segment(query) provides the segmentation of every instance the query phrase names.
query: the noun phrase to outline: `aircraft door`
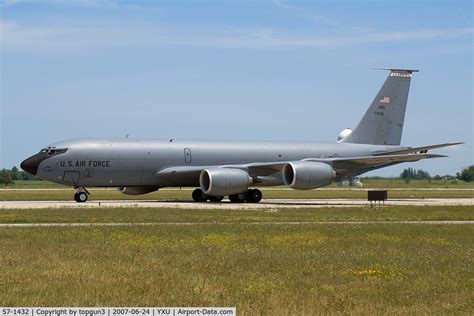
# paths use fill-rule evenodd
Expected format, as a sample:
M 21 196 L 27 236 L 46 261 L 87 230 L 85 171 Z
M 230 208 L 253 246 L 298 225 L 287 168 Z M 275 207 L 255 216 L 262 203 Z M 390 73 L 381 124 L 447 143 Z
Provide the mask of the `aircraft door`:
M 185 148 L 184 150 L 185 162 L 186 164 L 190 164 L 192 160 L 190 159 L 192 159 L 191 154 L 191 150 L 189 148 Z
M 80 173 L 81 172 L 75 171 L 66 171 L 64 172 L 63 181 L 70 184 L 76 185 L 79 183 Z

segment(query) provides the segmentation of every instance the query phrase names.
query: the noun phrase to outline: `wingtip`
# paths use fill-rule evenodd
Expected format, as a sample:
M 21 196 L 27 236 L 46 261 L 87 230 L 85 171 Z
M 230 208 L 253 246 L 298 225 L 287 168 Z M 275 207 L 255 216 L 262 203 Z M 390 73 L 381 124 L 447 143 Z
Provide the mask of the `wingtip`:
M 422 154 L 425 155 L 426 158 L 446 158 L 450 156 L 439 154 Z
M 448 147 L 460 145 L 465 144 L 465 142 L 451 142 L 453 143 L 447 143 L 441 145 L 443 146 L 439 148 L 445 147 Z

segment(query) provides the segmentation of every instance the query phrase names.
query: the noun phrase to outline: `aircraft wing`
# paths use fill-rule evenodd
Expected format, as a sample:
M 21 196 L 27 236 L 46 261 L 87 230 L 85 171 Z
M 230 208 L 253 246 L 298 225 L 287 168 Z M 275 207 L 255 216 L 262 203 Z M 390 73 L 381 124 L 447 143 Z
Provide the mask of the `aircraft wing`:
M 359 170 L 375 169 L 383 166 L 405 162 L 411 162 L 423 159 L 448 157 L 444 155 L 434 154 L 401 154 L 399 155 L 393 155 L 353 157 L 319 158 L 311 158 L 303 159 L 303 161 L 322 162 L 332 165 L 336 172 L 340 174 L 352 173 Z M 282 170 L 282 169 L 289 161 L 284 162 L 268 163 L 253 163 L 245 165 L 241 165 L 223 166 L 228 167 L 247 169 L 251 176 L 265 176 L 273 174 Z
M 226 168 L 241 169 L 247 171 L 252 176 L 264 176 L 271 175 L 278 172 L 283 168 L 287 161 L 280 162 L 260 163 L 259 162 L 247 164 L 223 165 L 199 166 L 179 166 L 166 168 L 159 171 L 157 175 L 164 178 L 169 177 L 184 176 L 182 177 L 193 176 L 199 177 L 200 173 L 205 169 L 212 168 Z
M 464 143 L 462 142 L 458 142 L 454 143 L 446 143 L 427 146 L 419 147 L 410 147 L 405 149 L 392 151 L 386 151 L 374 154 L 375 156 L 390 155 L 402 154 L 421 153 L 425 153 L 429 150 L 440 148 L 457 145 L 462 144 Z
M 166 177 L 183 176 L 191 176 L 195 175 L 199 176 L 199 175 L 202 171 L 203 170 L 209 167 L 210 166 L 176 166 L 172 167 L 169 167 L 161 170 L 157 172 L 157 175 L 166 178 Z
M 332 165 L 337 174 L 343 176 L 358 174 L 385 166 L 391 165 L 403 162 L 417 161 L 423 159 L 447 157 L 447 156 L 435 154 L 395 154 L 393 155 L 387 155 L 355 157 L 318 158 L 311 158 L 303 159 L 303 161 L 318 162 L 323 162 Z M 268 162 L 262 163 L 258 162 L 246 164 L 207 166 L 181 166 L 171 167 L 161 170 L 156 174 L 164 178 L 189 177 L 198 178 L 202 170 L 209 168 L 232 168 L 246 170 L 251 177 L 265 176 L 269 176 L 274 174 L 280 172 L 289 161 L 282 161 L 280 162 Z
M 434 154 L 400 154 L 398 155 L 369 156 L 359 157 L 315 158 L 311 158 L 303 159 L 303 161 L 322 162 L 330 164 L 334 169 L 338 175 L 345 176 L 362 173 L 367 171 L 385 166 L 406 162 L 412 162 L 424 159 L 448 157 L 444 155 Z M 240 168 L 248 171 L 251 176 L 268 176 L 281 171 L 285 164 L 287 164 L 289 161 L 284 162 L 270 163 L 255 163 L 237 166 L 224 166 L 229 167 Z
M 344 157 L 328 159 L 303 159 L 306 161 L 318 161 L 331 163 L 338 176 L 353 176 L 372 170 L 404 162 L 412 162 L 424 159 L 448 157 L 444 155 L 434 154 L 410 154 L 386 155 L 358 157 L 352 157 L 344 158 Z
M 444 155 L 434 154 L 400 154 L 398 155 L 384 155 L 374 156 L 354 157 L 350 157 L 346 158 L 342 157 L 341 158 L 321 159 L 304 159 L 304 161 L 332 161 L 335 166 L 342 163 L 346 163 L 362 165 L 377 165 L 395 162 L 404 162 L 417 161 L 422 159 L 435 158 L 448 157 Z

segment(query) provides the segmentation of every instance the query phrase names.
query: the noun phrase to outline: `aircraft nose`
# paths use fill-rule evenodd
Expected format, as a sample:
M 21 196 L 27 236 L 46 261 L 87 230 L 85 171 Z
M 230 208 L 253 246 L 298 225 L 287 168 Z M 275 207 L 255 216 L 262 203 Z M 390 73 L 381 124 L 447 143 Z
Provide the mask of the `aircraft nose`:
M 39 164 L 45 159 L 47 158 L 47 155 L 41 154 L 36 154 L 21 162 L 20 167 L 25 171 L 33 175 L 37 174 Z

